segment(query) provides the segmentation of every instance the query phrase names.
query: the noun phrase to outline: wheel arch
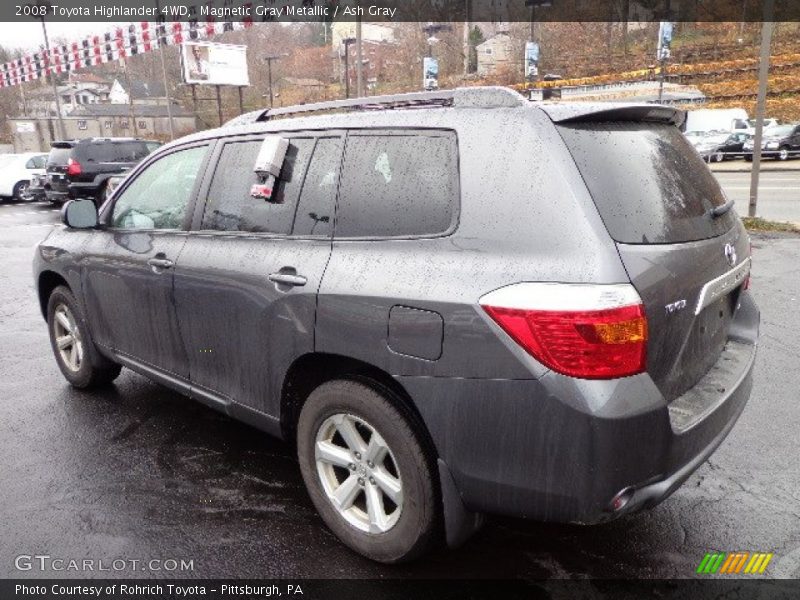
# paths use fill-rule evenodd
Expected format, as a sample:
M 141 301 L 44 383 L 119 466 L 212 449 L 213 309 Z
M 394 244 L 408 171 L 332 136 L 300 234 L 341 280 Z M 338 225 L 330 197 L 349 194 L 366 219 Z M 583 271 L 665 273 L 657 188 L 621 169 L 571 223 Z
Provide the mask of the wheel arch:
M 402 385 L 395 380 L 389 373 L 369 363 L 341 355 L 315 352 L 302 355 L 295 360 L 287 371 L 281 391 L 281 401 L 280 422 L 282 438 L 294 444 L 298 419 L 303 405 L 313 390 L 329 380 L 344 379 L 359 381 L 384 394 L 412 423 L 420 436 L 420 440 L 434 462 L 438 459 L 438 452 L 426 424 L 411 397 Z
M 42 316 L 47 320 L 47 307 L 49 298 L 55 288 L 62 285 L 73 291 L 65 278 L 59 274 L 53 271 L 48 270 L 40 273 L 38 277 L 37 287 L 39 299 L 40 308 Z

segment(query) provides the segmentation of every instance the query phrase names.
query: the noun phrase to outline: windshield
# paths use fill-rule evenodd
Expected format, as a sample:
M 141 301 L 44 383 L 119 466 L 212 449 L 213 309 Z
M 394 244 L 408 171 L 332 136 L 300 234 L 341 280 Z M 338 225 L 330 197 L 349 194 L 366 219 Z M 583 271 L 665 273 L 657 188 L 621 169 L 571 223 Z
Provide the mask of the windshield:
M 735 222 L 735 212 L 730 211 L 717 218 L 710 217 L 710 210 L 725 203 L 726 199 L 717 181 L 687 140 L 676 127 L 665 124 L 633 122 L 593 122 L 589 123 L 566 123 L 557 126 L 570 151 L 612 238 L 619 242 L 645 244 L 686 242 L 718 236 L 729 230 Z

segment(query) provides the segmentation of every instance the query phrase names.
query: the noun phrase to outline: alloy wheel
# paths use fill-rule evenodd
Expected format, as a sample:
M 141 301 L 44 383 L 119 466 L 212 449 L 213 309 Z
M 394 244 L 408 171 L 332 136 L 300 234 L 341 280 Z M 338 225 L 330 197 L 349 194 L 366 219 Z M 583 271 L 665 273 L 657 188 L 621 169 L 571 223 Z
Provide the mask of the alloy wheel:
M 19 200 L 24 200 L 28 190 L 29 184 L 26 182 L 22 182 L 17 184 L 16 189 L 16 198 Z
M 318 476 L 327 497 L 341 517 L 360 531 L 373 534 L 386 533 L 397 523 L 403 509 L 404 495 L 403 484 L 393 453 L 384 439 L 375 428 L 364 420 L 351 414 L 338 413 L 325 419 L 317 433 L 315 443 L 315 458 Z
M 80 369 L 84 356 L 84 349 L 80 332 L 74 316 L 68 307 L 64 304 L 59 304 L 54 311 L 53 324 L 53 331 L 55 343 L 61 362 L 71 371 L 77 373 Z

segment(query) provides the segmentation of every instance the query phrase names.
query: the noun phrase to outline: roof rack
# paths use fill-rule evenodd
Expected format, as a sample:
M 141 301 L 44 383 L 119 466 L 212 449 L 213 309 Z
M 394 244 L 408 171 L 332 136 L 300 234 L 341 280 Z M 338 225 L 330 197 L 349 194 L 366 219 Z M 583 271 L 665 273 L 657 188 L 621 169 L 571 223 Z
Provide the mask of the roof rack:
M 338 100 L 256 111 L 244 114 L 229 121 L 225 126 L 241 125 L 268 121 L 276 117 L 331 111 L 382 110 L 445 107 L 472 108 L 509 108 L 523 106 L 528 102 L 517 92 L 508 88 L 486 86 L 429 92 L 419 92 Z
M 358 98 L 330 101 L 265 110 L 256 118 L 256 122 L 267 121 L 275 117 L 302 113 L 345 110 L 364 110 L 452 106 L 454 98 L 454 90 L 446 90 L 434 92 L 421 92 Z

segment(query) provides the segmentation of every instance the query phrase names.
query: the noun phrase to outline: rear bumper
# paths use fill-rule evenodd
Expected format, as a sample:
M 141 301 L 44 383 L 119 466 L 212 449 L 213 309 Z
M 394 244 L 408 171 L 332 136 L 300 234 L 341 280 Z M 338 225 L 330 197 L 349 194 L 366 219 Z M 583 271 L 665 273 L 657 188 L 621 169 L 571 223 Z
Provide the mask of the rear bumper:
M 97 194 L 99 190 L 99 185 L 95 182 L 74 182 L 69 184 L 68 192 L 70 198 L 94 198 Z
M 551 372 L 538 380 L 483 380 L 407 377 L 397 377 L 415 401 L 467 510 L 558 522 L 597 523 L 658 504 L 676 490 L 722 443 L 744 408 L 751 392 L 759 314 L 748 293 L 743 293 L 740 323 L 732 327 L 728 346 L 716 365 L 688 393 L 669 404 L 647 374 L 609 381 L 577 380 Z M 627 501 L 613 510 L 612 499 L 625 490 Z M 695 418 L 685 413 L 696 410 Z
M 70 199 L 66 191 L 59 191 L 45 188 L 45 193 L 46 199 L 52 203 L 61 204 L 65 203 L 66 201 Z

